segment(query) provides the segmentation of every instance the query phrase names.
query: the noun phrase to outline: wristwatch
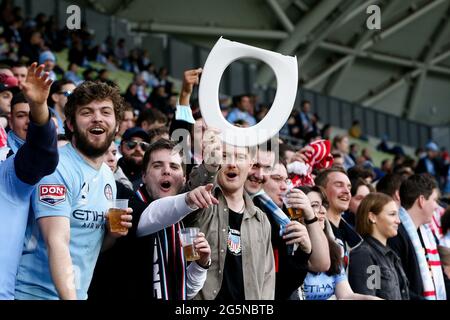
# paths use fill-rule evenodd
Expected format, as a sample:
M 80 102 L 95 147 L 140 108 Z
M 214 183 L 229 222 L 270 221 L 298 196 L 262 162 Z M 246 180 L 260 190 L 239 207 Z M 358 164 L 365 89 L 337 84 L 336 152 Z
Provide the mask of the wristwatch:
M 212 263 L 212 261 L 210 257 L 206 264 L 205 266 L 204 266 L 199 263 L 196 263 L 202 268 L 208 270 L 210 267 Z
M 317 221 L 318 221 L 318 219 L 316 215 L 315 217 L 309 220 L 305 219 L 304 218 L 304 223 L 307 225 L 311 224 Z

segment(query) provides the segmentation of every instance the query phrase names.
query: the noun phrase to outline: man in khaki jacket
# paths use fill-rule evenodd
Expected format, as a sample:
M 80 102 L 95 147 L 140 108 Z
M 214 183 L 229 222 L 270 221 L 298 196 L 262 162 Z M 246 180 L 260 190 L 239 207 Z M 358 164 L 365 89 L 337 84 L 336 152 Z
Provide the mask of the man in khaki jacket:
M 211 248 L 212 263 L 207 275 L 207 279 L 196 299 L 212 299 L 229 301 L 246 300 L 274 299 L 275 287 L 275 269 L 273 253 L 271 242 L 271 227 L 267 216 L 258 208 L 254 205 L 252 200 L 243 188 L 253 161 L 248 148 L 224 145 L 223 156 L 223 163 L 217 174 L 216 184 L 197 188 L 186 194 L 186 201 L 189 207 L 200 207 L 184 219 L 185 224 L 199 227 L 201 231 L 205 233 Z M 207 172 L 204 166 L 200 166 L 197 171 L 191 174 L 191 182 L 206 176 Z
M 149 212 L 163 213 L 175 219 L 183 219 L 185 226 L 196 226 L 205 234 L 211 248 L 211 262 L 208 269 L 206 281 L 202 289 L 194 299 L 200 299 L 226 301 L 274 299 L 275 289 L 275 268 L 273 252 L 271 242 L 271 227 L 267 216 L 258 208 L 254 206 L 252 200 L 243 188 L 253 161 L 248 148 L 224 146 L 222 166 L 216 165 L 211 161 L 206 160 L 208 165 L 203 164 L 193 170 L 190 176 L 189 186 L 201 185 L 187 193 L 154 201 L 149 208 Z M 212 177 L 217 174 L 216 179 Z

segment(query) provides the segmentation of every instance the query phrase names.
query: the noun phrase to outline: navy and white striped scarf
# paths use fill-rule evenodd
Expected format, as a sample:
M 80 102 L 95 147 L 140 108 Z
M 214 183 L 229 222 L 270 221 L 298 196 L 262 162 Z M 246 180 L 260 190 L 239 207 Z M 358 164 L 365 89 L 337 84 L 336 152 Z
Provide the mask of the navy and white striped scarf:
M 165 300 L 187 300 L 186 287 L 186 264 L 179 235 L 179 230 L 183 228 L 182 222 L 177 223 L 155 233 L 155 257 L 152 271 L 148 271 L 153 273 L 154 294 L 154 298 Z M 144 186 L 141 186 L 136 192 L 139 199 L 148 205 L 151 202 L 150 198 Z

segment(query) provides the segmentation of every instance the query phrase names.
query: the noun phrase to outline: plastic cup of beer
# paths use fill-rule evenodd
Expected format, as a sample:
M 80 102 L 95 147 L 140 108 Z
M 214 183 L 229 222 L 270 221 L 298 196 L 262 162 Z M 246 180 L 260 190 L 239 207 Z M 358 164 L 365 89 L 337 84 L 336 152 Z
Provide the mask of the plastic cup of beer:
M 121 217 L 122 215 L 126 215 L 127 213 L 126 209 L 128 208 L 128 199 L 114 199 L 116 200 L 111 200 L 110 205 L 108 212 L 109 226 L 110 232 L 126 232 L 127 228 L 121 225 Z
M 303 215 L 303 211 L 302 209 L 294 208 L 288 203 L 288 195 L 291 191 L 293 189 L 292 182 L 289 181 L 291 180 L 288 180 L 287 185 L 288 185 L 288 189 L 285 193 L 282 198 L 284 204 L 288 212 L 288 214 L 291 220 L 296 220 L 301 219 Z
M 199 228 L 184 228 L 179 231 L 182 247 L 183 245 L 183 251 L 187 262 L 188 261 L 194 261 L 200 259 L 200 256 L 196 250 L 195 250 L 193 242 L 197 236 L 200 231 Z

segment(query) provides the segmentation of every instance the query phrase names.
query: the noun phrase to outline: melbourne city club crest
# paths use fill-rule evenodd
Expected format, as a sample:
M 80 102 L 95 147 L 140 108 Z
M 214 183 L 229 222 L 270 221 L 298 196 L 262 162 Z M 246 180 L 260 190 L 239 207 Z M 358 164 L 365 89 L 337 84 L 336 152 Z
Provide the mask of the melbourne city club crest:
M 113 198 L 113 192 L 112 188 L 110 184 L 106 184 L 106 185 L 104 189 L 104 193 L 107 200 L 112 200 Z

